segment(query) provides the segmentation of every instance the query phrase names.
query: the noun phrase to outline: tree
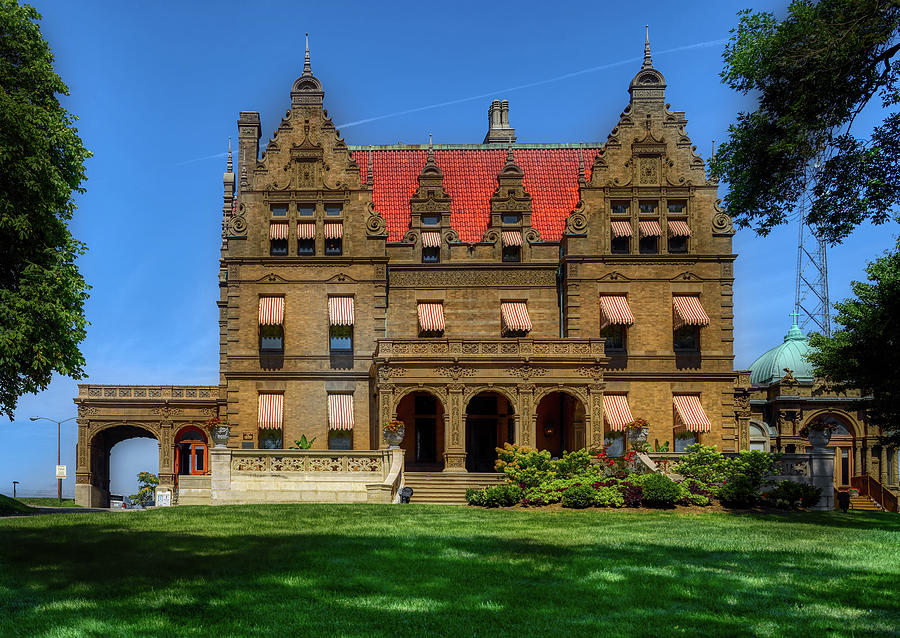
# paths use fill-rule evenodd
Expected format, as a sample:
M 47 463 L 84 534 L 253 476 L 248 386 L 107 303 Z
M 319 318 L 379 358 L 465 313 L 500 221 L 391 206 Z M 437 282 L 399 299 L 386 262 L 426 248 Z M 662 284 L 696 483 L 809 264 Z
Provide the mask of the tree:
M 789 5 L 785 19 L 778 21 L 772 13 L 744 11 L 724 53 L 723 81 L 732 88 L 757 99 L 757 110 L 739 114 L 713 163 L 713 173 L 727 182 L 730 189 L 723 202 L 737 224 L 764 234 L 788 220 L 809 185 L 812 189 L 807 221 L 817 227 L 821 236 L 831 243 L 839 242 L 864 220 L 879 224 L 897 218 L 893 208 L 900 202 L 900 113 L 889 113 L 866 140 L 856 137 L 852 129 L 856 117 L 878 95 L 885 109 L 900 103 L 897 85 L 900 63 L 894 59 L 900 49 L 897 38 L 900 27 L 900 0 L 796 0 Z M 819 157 L 822 166 L 813 183 L 807 182 L 808 168 Z
M 137 493 L 129 496 L 131 502 L 145 507 L 153 504 L 155 497 L 155 492 L 156 488 L 159 484 L 158 476 L 152 473 L 146 472 L 139 472 L 137 476 L 138 479 L 139 489 Z
M 19 6 L 15 0 L 0 0 L 0 185 L 0 410 L 11 419 L 19 396 L 45 389 L 55 372 L 75 378 L 82 378 L 84 361 L 78 346 L 87 334 L 83 308 L 89 289 L 76 266 L 76 258 L 85 251 L 84 245 L 73 238 L 67 225 L 76 209 L 73 192 L 84 193 L 80 185 L 85 179 L 84 160 L 90 156 L 72 124 L 76 119 L 60 105 L 57 95 L 68 95 L 68 89 L 52 68 L 53 56 L 38 27 L 39 14 L 31 6 Z
M 830 339 L 818 334 L 812 334 L 809 339 L 813 350 L 808 356 L 818 376 L 822 376 L 833 382 L 838 391 L 856 387 L 874 398 L 868 408 L 871 421 L 883 428 L 886 442 L 900 445 L 900 241 L 896 249 L 871 262 L 866 269 L 868 282 L 852 282 L 854 297 L 835 304 L 838 313 L 834 320 L 843 328 L 834 332 Z

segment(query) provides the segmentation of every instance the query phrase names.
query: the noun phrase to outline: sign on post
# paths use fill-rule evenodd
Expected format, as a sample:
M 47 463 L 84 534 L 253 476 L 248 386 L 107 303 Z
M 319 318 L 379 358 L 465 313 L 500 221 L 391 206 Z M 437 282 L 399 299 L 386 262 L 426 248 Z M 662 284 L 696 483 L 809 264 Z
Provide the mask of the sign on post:
M 56 479 L 67 479 L 67 465 L 56 465 Z
M 161 487 L 157 487 L 156 492 L 156 507 L 166 507 L 171 506 L 171 491 L 167 488 Z

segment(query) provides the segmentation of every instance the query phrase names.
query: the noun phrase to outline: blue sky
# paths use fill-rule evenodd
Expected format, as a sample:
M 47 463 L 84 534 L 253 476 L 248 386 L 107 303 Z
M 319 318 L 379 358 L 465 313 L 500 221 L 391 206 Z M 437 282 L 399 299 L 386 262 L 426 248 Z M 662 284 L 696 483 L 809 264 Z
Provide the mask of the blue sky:
M 79 264 L 92 289 L 86 309 L 90 327 L 83 348 L 91 383 L 218 383 L 217 273 L 224 153 L 241 109 L 261 112 L 264 144 L 289 105 L 289 87 L 302 70 L 304 33 L 309 31 L 313 71 L 324 84 L 326 107 L 348 144 L 425 143 L 432 132 L 436 143 L 480 143 L 485 133 L 487 108 L 492 98 L 510 100 L 510 119 L 520 142 L 604 142 L 627 101 L 627 85 L 641 64 L 645 24 L 649 23 L 654 64 L 668 79 L 667 100 L 675 110 L 686 110 L 689 134 L 705 159 L 715 139 L 721 143 L 736 112 L 752 105 L 720 83 L 722 41 L 737 23 L 736 12 L 751 2 L 552 3 L 540 2 L 369 3 L 201 2 L 121 3 L 34 1 L 43 18 L 41 29 L 56 55 L 55 67 L 71 90 L 64 103 L 79 119 L 80 136 L 95 156 L 87 163 L 88 182 L 71 229 L 90 248 Z M 793 224 L 763 239 L 744 229 L 735 236 L 735 367 L 744 369 L 761 353 L 780 342 L 789 327 L 794 293 L 797 229 Z M 0 492 L 11 493 L 13 480 L 20 480 L 19 493 L 55 492 L 56 429 L 51 423 L 27 421 L 36 414 L 62 419 L 74 416 L 75 381 L 59 378 L 42 394 L 21 398 L 14 422 L 0 421 Z M 894 225 L 862 228 L 828 254 L 831 299 L 847 297 L 851 280 L 864 278 L 865 263 L 893 245 L 898 228 Z M 120 444 L 113 450 L 113 492 L 131 493 L 138 470 L 156 471 L 156 441 L 140 439 Z M 74 493 L 75 426 L 63 425 L 63 462 L 70 466 L 64 492 Z M 863 130 L 880 115 L 873 107 L 859 121 Z M 785 2 L 755 3 L 755 8 L 782 11 Z

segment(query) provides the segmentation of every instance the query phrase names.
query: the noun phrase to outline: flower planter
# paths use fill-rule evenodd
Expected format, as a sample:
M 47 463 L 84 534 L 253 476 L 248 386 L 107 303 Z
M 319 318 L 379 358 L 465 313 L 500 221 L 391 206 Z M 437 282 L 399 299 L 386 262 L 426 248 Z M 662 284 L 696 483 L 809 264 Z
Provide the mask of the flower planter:
M 626 434 L 628 441 L 632 443 L 637 442 L 643 442 L 647 440 L 648 436 L 648 428 L 630 428 L 626 430 Z
M 212 438 L 216 448 L 226 448 L 230 435 L 230 425 L 218 425 L 212 428 Z
M 830 441 L 832 434 L 831 429 L 819 430 L 810 429 L 808 435 L 808 440 L 814 449 L 821 449 L 826 447 Z
M 398 448 L 404 437 L 405 433 L 405 428 L 400 427 L 396 432 L 387 429 L 383 430 L 384 441 L 388 444 L 388 449 L 394 449 Z

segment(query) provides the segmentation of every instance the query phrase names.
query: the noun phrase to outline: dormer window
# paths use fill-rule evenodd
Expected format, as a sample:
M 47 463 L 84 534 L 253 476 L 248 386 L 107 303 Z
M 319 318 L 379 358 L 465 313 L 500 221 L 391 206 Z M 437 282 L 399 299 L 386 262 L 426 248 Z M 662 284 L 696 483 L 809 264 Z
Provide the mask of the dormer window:
M 502 262 L 521 262 L 521 257 L 522 235 L 521 231 L 502 231 L 501 237 L 502 245 Z
M 512 225 L 521 224 L 522 218 L 520 214 L 512 213 L 506 213 L 501 215 L 501 219 L 502 223 Z
M 440 261 L 440 248 L 441 240 L 439 231 L 428 231 L 421 234 L 422 244 L 422 259 L 423 263 L 436 263 Z
M 432 226 L 440 224 L 440 216 L 436 215 L 421 215 L 421 221 L 422 225 Z

